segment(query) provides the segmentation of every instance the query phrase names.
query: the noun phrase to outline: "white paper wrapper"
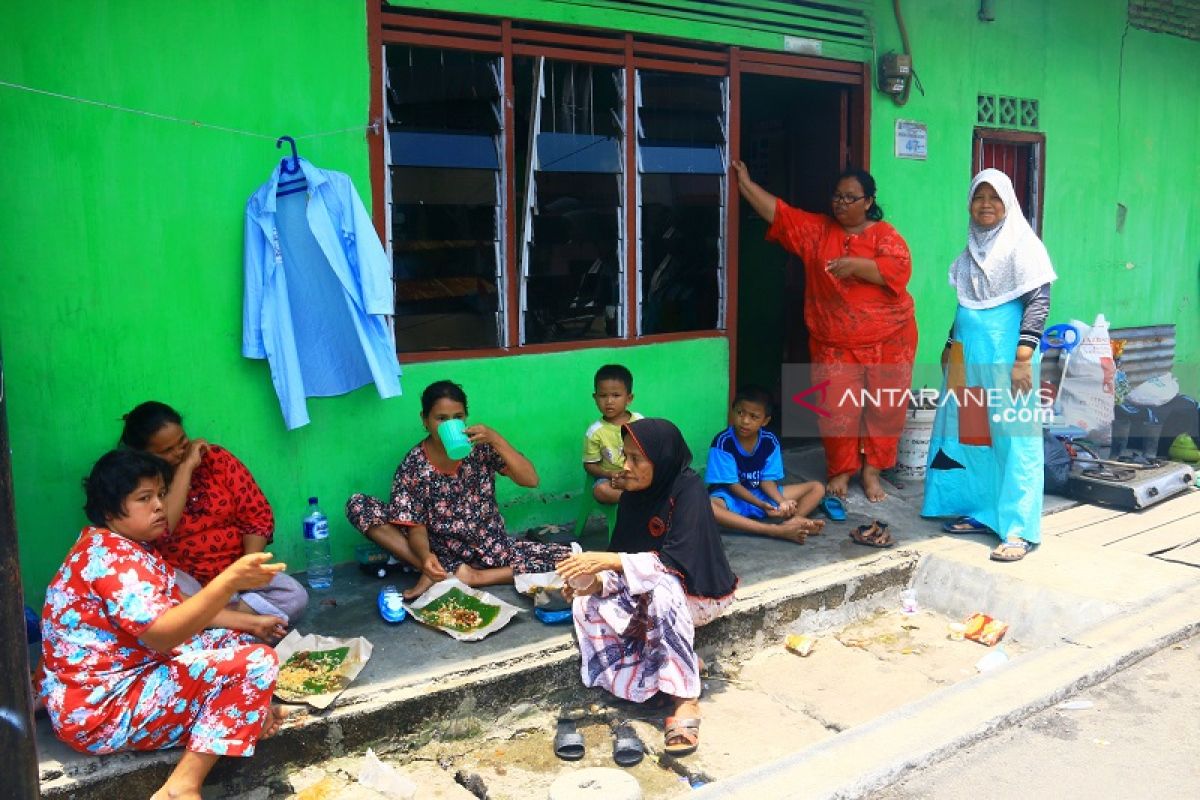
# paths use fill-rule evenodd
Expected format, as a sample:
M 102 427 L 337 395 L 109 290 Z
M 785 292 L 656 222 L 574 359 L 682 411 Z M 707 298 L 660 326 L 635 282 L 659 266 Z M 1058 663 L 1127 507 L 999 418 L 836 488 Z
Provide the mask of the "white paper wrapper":
M 295 653 L 305 651 L 324 651 L 345 647 L 349 648 L 346 659 L 336 673 L 347 677 L 346 685 L 337 691 L 318 695 L 312 695 L 276 690 L 275 695 L 286 702 L 304 703 L 321 710 L 328 708 L 338 696 L 361 671 L 369 659 L 373 649 L 372 645 L 367 639 L 360 637 L 347 639 L 321 636 L 312 634 L 301 635 L 293 628 L 275 647 L 281 666 Z
M 551 571 L 540 573 L 529 573 L 514 576 L 514 587 L 518 593 L 531 596 L 543 591 L 551 589 L 563 589 L 564 582 L 557 572 Z
M 517 608 L 484 591 L 470 587 L 452 577 L 435 584 L 415 601 L 405 603 L 405 607 L 412 615 L 414 620 L 426 624 L 418 612 L 453 589 L 458 589 L 464 594 L 472 597 L 485 604 L 498 607 L 499 613 L 488 625 L 465 633 L 448 627 L 429 625 L 461 641 L 477 641 L 504 627 L 518 612 Z

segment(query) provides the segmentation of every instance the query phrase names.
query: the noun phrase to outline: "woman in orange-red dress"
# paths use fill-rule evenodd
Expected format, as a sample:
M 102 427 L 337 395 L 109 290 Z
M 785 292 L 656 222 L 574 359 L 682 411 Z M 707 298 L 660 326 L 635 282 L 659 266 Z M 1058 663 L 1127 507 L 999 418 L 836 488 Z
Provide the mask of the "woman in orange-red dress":
M 877 502 L 885 497 L 879 473 L 895 464 L 898 438 L 903 426 L 917 337 L 913 300 L 906 289 L 912 269 L 909 247 L 895 228 L 883 220 L 883 212 L 876 200 L 875 180 L 863 170 L 850 169 L 840 176 L 832 197 L 832 215 L 807 212 L 788 205 L 753 182 L 744 163 L 736 160 L 733 166 L 743 198 L 771 225 L 766 236 L 803 260 L 805 272 L 805 320 L 809 330 L 814 387 L 824 385 L 823 413 L 818 420 L 826 455 L 829 494 L 845 498 L 850 477 L 859 472 L 867 498 Z

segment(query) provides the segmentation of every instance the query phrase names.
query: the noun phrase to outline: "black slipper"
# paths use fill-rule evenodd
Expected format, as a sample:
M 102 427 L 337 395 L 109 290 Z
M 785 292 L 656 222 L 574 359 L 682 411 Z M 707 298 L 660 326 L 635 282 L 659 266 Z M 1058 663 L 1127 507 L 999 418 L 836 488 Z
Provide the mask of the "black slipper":
M 621 722 L 613 727 L 613 759 L 620 767 L 633 767 L 642 761 L 644 754 L 644 746 L 633 727 L 628 722 Z
M 558 719 L 556 733 L 554 740 L 554 751 L 556 756 L 563 760 L 574 761 L 582 759 L 585 754 L 584 738 L 577 730 L 576 723 L 572 720 Z

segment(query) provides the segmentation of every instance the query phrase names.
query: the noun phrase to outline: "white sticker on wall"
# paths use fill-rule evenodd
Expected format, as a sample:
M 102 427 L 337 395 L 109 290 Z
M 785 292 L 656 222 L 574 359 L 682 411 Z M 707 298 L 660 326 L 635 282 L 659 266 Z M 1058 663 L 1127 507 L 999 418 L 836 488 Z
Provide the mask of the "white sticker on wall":
M 926 124 L 913 121 L 897 119 L 895 123 L 895 157 L 900 158 L 922 160 L 927 159 L 927 128 Z

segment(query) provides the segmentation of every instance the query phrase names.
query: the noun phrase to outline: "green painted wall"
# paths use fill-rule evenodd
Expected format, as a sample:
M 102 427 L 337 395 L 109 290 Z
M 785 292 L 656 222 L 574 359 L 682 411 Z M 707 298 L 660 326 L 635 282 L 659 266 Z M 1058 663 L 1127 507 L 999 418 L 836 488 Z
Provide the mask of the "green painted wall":
M 8 192 L 0 193 L 0 318 L 23 568 L 29 600 L 34 603 L 82 521 L 79 478 L 117 436 L 121 413 L 147 397 L 171 402 L 185 414 L 190 432 L 226 444 L 252 467 L 278 512 L 281 556 L 299 566 L 298 520 L 307 494 L 318 493 L 333 518 L 336 555 L 347 559 L 357 538 L 338 514 L 342 499 L 353 489 L 384 493 L 396 462 L 419 436 L 417 394 L 429 381 L 447 376 L 463 382 L 472 398 L 472 417 L 495 426 L 536 461 L 544 482 L 536 494 L 507 488 L 500 495 L 513 526 L 574 516 L 563 495 L 579 490 L 578 439 L 593 415 L 589 378 L 598 364 L 619 359 L 634 369 L 639 411 L 676 418 L 698 452 L 724 420 L 728 353 L 725 340 L 407 366 L 404 397 L 382 402 L 369 386 L 346 397 L 310 401 L 311 426 L 286 434 L 265 364 L 239 357 L 243 204 L 276 163 L 273 137 L 331 131 L 366 123 L 369 90 L 364 3 L 359 0 L 209 0 L 150 13 L 145 4 L 112 0 L 74 7 L 25 5 L 8 14 L 0 80 L 260 134 L 260 138 L 122 112 L 0 86 L 0 151 L 5 154 Z M 1047 146 L 1045 239 L 1061 275 L 1053 312 L 1056 319 L 1105 312 L 1117 326 L 1176 321 L 1180 361 L 1200 361 L 1200 203 L 1194 190 L 1200 181 L 1200 43 L 1124 28 L 1124 3 L 1018 0 L 997 4 L 999 20 L 980 24 L 972 2 L 928 0 L 906 5 L 909 34 L 926 92 L 901 109 L 873 93 L 872 146 L 881 202 L 912 245 L 923 360 L 934 359 L 954 307 L 944 270 L 962 244 L 976 92 L 984 91 L 1039 98 Z M 360 131 L 301 140 L 301 151 L 317 165 L 348 172 L 368 195 L 367 149 Z M 892 124 L 897 117 L 928 123 L 930 157 L 922 163 L 892 158 Z M 875 0 L 879 52 L 898 46 L 890 2 Z M 454 7 L 477 12 L 510 4 L 460 2 Z M 1124 232 L 1116 231 L 1116 203 L 1129 207 Z M 592 15 L 589 22 L 618 28 L 619 16 Z M 641 20 L 635 29 L 669 32 Z M 524 10 L 550 6 L 519 0 Z
M 3 348 L 22 567 L 28 603 L 35 604 L 84 520 L 79 482 L 97 456 L 117 441 L 121 414 L 143 399 L 162 399 L 182 411 L 189 433 L 224 444 L 249 465 L 275 508 L 280 533 L 275 552 L 301 569 L 299 522 L 308 494 L 318 494 L 331 517 L 336 557 L 347 560 L 359 538 L 340 514 L 350 491 L 387 492 L 396 463 L 423 434 L 418 424 L 420 390 L 432 380 L 454 378 L 467 388 L 472 418 L 495 427 L 534 460 L 543 478 L 540 492 L 525 492 L 503 480 L 501 494 L 511 526 L 573 519 L 575 506 L 561 499 L 580 490 L 582 433 L 597 413 L 590 397 L 592 372 L 603 363 L 620 360 L 634 371 L 638 410 L 675 419 L 698 452 L 724 420 L 728 354 L 725 340 L 406 366 L 403 397 L 382 401 L 371 386 L 341 398 L 310 400 L 311 425 L 286 433 L 265 362 L 240 358 L 243 212 L 246 199 L 268 176 L 279 156 L 273 138 L 366 125 L 369 88 L 363 1 L 283 0 L 251 3 L 225 0 L 173 6 L 169 13 L 153 14 L 142 3 L 110 2 L 73 7 L 25 6 L 9 14 L 7 41 L 19 44 L 0 49 L 0 80 L 260 134 L 260 139 L 0 87 L 0 151 L 5 154 L 8 191 L 0 193 L 0 241 L 5 242 L 0 288 L 0 342 Z M 362 131 L 300 141 L 300 152 L 319 166 L 348 172 L 369 203 L 367 151 Z
M 953 293 L 946 282 L 946 268 L 963 245 L 977 94 L 982 92 L 1038 99 L 1046 149 L 1044 240 L 1060 277 L 1053 292 L 1052 320 L 1091 319 L 1100 311 L 1117 327 L 1173 322 L 1177 325 L 1177 364 L 1200 363 L 1200 195 L 1200 83 L 1200 42 L 1125 27 L 1125 2 L 1010 0 L 996 4 L 996 22 L 984 23 L 975 18 L 979 4 L 954 0 L 903 3 L 915 67 L 925 87 L 925 97 L 914 91 L 903 109 L 875 92 L 872 113 L 872 167 L 888 217 L 906 236 L 914 255 L 914 277 L 910 288 L 916 300 L 922 338 L 919 359 L 934 362 L 954 311 Z M 893 158 L 894 121 L 899 117 L 928 124 L 928 161 L 909 161 Z M 877 1 L 875 13 L 879 52 L 901 48 L 891 2 Z M 1129 208 L 1123 232 L 1117 232 L 1117 203 Z M 1185 374 L 1191 391 L 1197 391 L 1195 368 Z

